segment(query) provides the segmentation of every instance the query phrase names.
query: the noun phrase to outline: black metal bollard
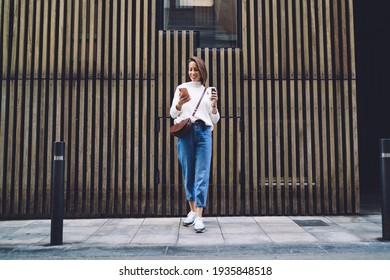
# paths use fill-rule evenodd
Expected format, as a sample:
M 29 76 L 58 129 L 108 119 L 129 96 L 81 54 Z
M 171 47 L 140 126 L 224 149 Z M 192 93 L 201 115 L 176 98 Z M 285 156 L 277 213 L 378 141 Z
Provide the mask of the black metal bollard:
M 384 240 L 390 240 L 390 139 L 380 139 L 380 160 L 381 164 L 380 168 L 381 174 L 381 179 L 382 201 L 382 234 Z
M 53 156 L 52 175 L 51 198 L 51 238 L 50 245 L 63 245 L 63 231 L 64 193 L 64 174 L 65 160 L 64 162 L 65 142 L 55 142 L 53 148 Z

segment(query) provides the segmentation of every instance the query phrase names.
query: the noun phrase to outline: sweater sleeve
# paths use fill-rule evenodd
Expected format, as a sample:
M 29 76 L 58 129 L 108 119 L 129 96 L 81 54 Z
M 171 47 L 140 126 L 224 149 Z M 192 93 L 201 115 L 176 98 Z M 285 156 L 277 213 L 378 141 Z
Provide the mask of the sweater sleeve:
M 214 114 L 212 113 L 212 109 L 213 109 L 210 105 L 210 118 L 213 124 L 216 124 L 220 119 L 220 114 L 218 109 L 216 114 Z

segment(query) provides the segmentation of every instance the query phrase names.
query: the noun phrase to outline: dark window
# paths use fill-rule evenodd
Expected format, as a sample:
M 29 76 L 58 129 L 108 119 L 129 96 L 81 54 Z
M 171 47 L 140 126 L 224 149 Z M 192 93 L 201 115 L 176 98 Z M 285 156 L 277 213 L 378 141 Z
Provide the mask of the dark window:
M 237 38 L 237 0 L 164 0 L 163 7 L 161 7 L 163 11 L 163 19 L 162 28 L 166 30 L 190 30 L 199 31 L 200 39 L 200 47 L 217 48 L 221 48 L 238 47 Z

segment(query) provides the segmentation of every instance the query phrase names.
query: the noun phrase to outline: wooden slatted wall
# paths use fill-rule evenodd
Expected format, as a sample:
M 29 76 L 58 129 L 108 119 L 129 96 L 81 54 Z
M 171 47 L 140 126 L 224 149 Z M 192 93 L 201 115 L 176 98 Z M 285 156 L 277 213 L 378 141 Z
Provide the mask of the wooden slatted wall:
M 196 47 L 197 31 L 158 31 L 156 21 L 158 11 L 156 1 L 52 0 L 23 1 L 0 0 L 0 64 L 1 70 L 0 91 L 0 218 L 48 217 L 50 209 L 52 143 L 61 140 L 66 142 L 65 211 L 67 217 L 124 216 L 183 216 L 187 211 L 174 139 L 169 136 L 169 108 L 175 87 L 186 80 L 186 61 L 192 54 L 203 57 L 209 69 L 209 85 L 217 86 L 221 94 L 219 107 L 222 117 L 214 132 L 212 173 L 206 214 L 211 215 L 252 215 L 339 214 L 359 212 L 359 184 L 357 138 L 356 79 L 355 71 L 352 0 L 246 0 L 239 1 L 242 47 L 233 49 L 201 49 Z
M 353 1 L 292 0 L 282 1 L 265 1 L 243 1 L 243 26 L 247 26 L 243 34 L 244 101 L 245 139 L 254 140 L 250 142 L 245 141 L 245 154 L 249 156 L 245 176 L 248 186 L 253 188 L 254 200 L 254 212 L 264 214 L 285 214 L 354 213 L 359 212 L 359 183 L 356 110 L 356 85 L 353 25 Z

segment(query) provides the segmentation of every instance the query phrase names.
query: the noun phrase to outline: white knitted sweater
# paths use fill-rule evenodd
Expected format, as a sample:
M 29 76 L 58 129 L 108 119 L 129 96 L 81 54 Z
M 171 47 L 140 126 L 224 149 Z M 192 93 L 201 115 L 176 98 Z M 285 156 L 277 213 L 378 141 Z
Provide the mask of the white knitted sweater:
M 196 116 L 191 117 L 194 111 L 205 88 L 200 82 L 188 82 L 180 85 L 176 88 L 174 96 L 170 110 L 171 117 L 175 119 L 173 123 L 179 123 L 183 120 L 190 117 L 192 122 L 194 122 L 199 119 L 204 121 L 206 125 L 213 127 L 213 125 L 219 121 L 220 117 L 219 111 L 215 114 L 212 113 L 211 100 L 210 101 L 211 92 L 211 88 L 207 88 L 205 94 L 199 107 L 195 115 Z M 187 88 L 188 92 L 191 97 L 191 100 L 183 105 L 181 111 L 176 110 L 176 106 L 179 101 L 179 88 Z

